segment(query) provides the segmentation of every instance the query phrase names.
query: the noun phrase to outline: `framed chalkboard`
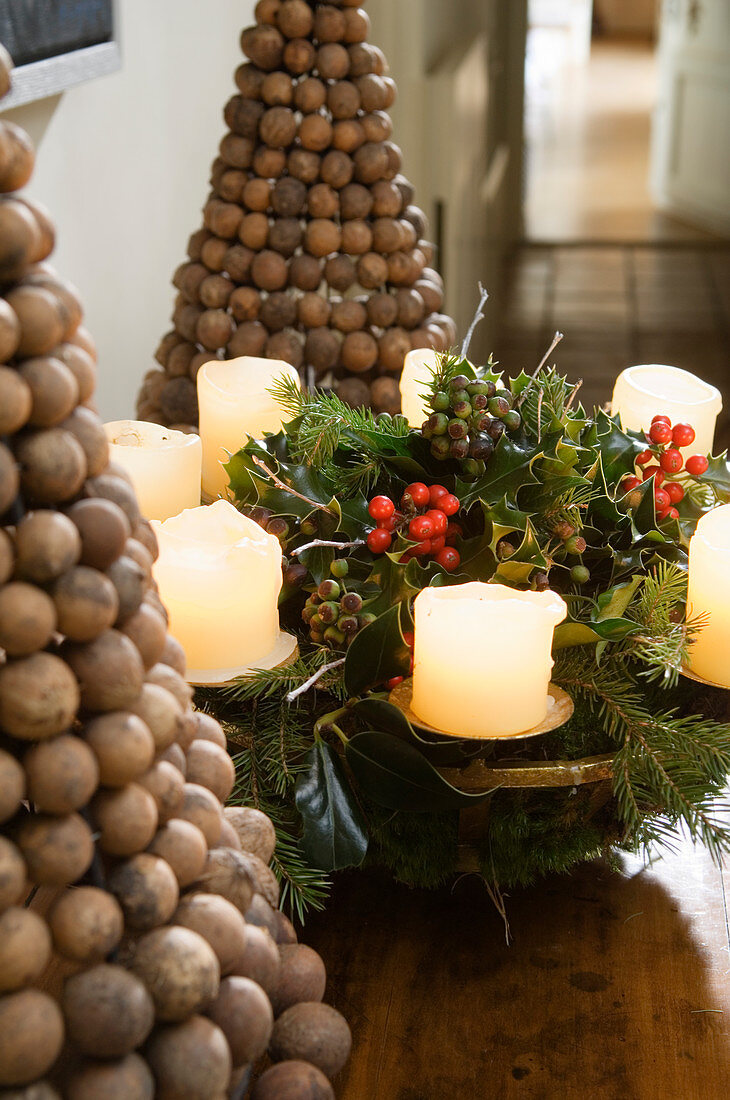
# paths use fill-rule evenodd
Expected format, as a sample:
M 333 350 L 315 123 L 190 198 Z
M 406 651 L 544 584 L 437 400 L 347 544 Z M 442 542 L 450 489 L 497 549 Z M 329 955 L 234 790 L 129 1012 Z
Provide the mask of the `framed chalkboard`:
M 114 70 L 120 66 L 119 48 L 114 40 L 113 0 L 0 0 L 0 39 L 15 61 L 11 94 L 2 103 L 4 109 L 60 92 L 73 85 Z

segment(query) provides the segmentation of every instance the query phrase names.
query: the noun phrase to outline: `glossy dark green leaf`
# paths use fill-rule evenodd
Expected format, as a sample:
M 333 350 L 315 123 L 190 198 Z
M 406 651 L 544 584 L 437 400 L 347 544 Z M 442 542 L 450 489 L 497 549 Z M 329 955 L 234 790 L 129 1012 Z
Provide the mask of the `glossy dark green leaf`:
M 378 617 L 375 621 L 358 632 L 347 650 L 344 672 L 345 687 L 350 695 L 355 696 L 396 676 L 408 676 L 411 657 L 409 648 L 404 640 L 400 622 L 400 606 L 396 604 Z
M 328 871 L 333 871 L 362 863 L 368 848 L 367 824 L 351 788 L 349 780 L 335 750 L 325 741 L 318 738 L 306 756 L 307 770 L 302 772 L 297 779 L 295 801 L 303 821 L 302 851 L 313 867 Z
M 481 500 L 488 504 L 505 497 L 511 502 L 515 502 L 518 492 L 524 485 L 533 484 L 538 480 L 532 469 L 537 459 L 542 456 L 542 449 L 530 443 L 523 443 L 512 440 L 506 432 L 499 441 L 489 461 L 485 474 L 471 483 L 458 480 L 454 492 L 466 508 L 476 500 Z
M 462 740 L 445 736 L 437 738 L 415 728 L 408 720 L 402 711 L 385 699 L 372 696 L 367 696 L 357 701 L 353 708 L 353 714 L 367 726 L 393 735 L 412 745 L 424 754 L 432 764 L 446 766 L 458 766 L 466 763 L 469 759 L 483 751 L 483 746 L 480 742 L 469 739 Z

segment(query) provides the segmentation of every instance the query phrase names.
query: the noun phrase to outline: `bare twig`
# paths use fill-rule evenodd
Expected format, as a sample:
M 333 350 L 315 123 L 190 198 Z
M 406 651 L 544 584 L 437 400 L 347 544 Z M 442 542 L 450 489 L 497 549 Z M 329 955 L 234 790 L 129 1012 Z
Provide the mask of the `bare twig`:
M 332 515 L 337 514 L 327 506 L 308 498 L 278 478 L 261 459 L 254 455 L 252 458 L 253 463 L 274 483 L 276 487 L 296 497 L 309 505 L 314 509 L 325 511 Z
M 522 404 L 531 386 L 554 350 L 563 338 L 563 333 L 556 331 L 551 343 L 525 387 L 515 403 L 514 407 L 518 409 Z
M 298 556 L 307 550 L 320 547 L 326 547 L 339 549 L 343 549 L 361 546 L 366 544 L 366 540 L 360 539 L 356 539 L 351 541 L 341 542 L 316 539 L 289 552 L 292 557 Z
M 480 300 L 476 312 L 464 339 L 461 350 L 461 355 L 462 359 L 466 359 L 473 334 L 478 324 L 484 317 L 483 308 L 489 296 L 488 293 L 479 281 L 478 285 L 480 293 Z
M 581 378 L 576 384 L 573 389 L 565 406 L 566 413 L 571 407 L 575 398 L 583 383 Z
M 346 658 L 344 657 L 323 666 L 311 676 L 301 685 L 287 694 L 285 702 L 290 703 L 294 702 L 296 698 L 307 691 L 324 675 L 328 672 L 344 664 Z
M 538 394 L 537 415 L 537 442 L 540 443 L 541 439 L 541 422 L 542 408 L 544 396 L 544 389 L 541 387 Z

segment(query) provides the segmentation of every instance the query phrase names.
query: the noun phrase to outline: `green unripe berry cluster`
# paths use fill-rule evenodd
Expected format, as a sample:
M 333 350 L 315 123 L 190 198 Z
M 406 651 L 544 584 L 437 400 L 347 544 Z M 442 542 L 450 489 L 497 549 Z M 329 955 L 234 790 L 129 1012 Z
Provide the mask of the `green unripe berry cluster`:
M 451 458 L 460 463 L 465 474 L 474 478 L 483 474 L 496 444 L 505 432 L 517 432 L 521 425 L 521 413 L 512 407 L 513 397 L 509 390 L 498 388 L 492 380 L 472 379 L 462 373 L 452 378 L 447 387 L 434 394 L 430 403 L 433 411 L 421 427 L 422 435 L 430 441 L 431 456 L 441 461 Z
M 311 642 L 337 649 L 345 648 L 362 628 L 375 620 L 376 615 L 363 611 L 363 598 L 356 592 L 346 590 L 342 582 L 350 570 L 346 559 L 336 559 L 331 563 L 330 570 L 337 579 L 326 578 L 308 598 L 300 616 L 309 628 Z

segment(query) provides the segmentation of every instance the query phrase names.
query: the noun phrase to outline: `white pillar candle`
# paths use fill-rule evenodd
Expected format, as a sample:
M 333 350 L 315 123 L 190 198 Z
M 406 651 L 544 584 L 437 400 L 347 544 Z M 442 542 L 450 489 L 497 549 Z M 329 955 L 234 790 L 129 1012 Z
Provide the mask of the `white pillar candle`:
M 211 499 L 225 494 L 228 477 L 222 465 L 247 442 L 248 436 L 259 439 L 267 432 L 276 433 L 281 429 L 284 411 L 268 390 L 277 378 L 285 374 L 299 385 L 299 376 L 291 365 L 281 360 L 250 357 L 242 357 L 230 360 L 211 360 L 201 367 L 197 376 L 200 433 L 203 446 L 202 486 L 204 495 Z
M 730 505 L 723 505 L 704 515 L 699 521 L 689 546 L 688 617 L 707 616 L 707 623 L 698 634 L 689 651 L 689 668 L 695 675 L 730 688 L 730 588 L 727 581 L 730 576 Z
M 462 585 L 423 589 L 415 599 L 415 639 L 412 711 L 429 725 L 455 735 L 484 739 L 519 735 L 545 721 L 550 703 L 548 688 L 553 663 L 551 652 L 554 627 L 566 617 L 567 605 L 556 592 L 518 591 L 497 583 L 469 582 Z
M 431 348 L 417 348 L 406 354 L 400 380 L 401 404 L 402 412 L 411 427 L 419 429 L 432 411 L 427 402 L 434 374 L 440 364 L 438 354 Z
M 154 423 L 126 420 L 108 422 L 104 427 L 109 441 L 111 459 L 124 468 L 131 477 L 142 514 L 149 519 L 164 520 L 187 508 L 195 507 L 200 504 L 202 445 L 199 435 L 169 429 Z
M 218 683 L 228 681 L 251 668 L 272 668 L 290 656 L 296 647 L 296 638 L 280 632 L 277 602 L 282 583 L 282 555 L 280 542 L 227 501 L 219 500 L 210 505 L 189 509 L 163 523 L 153 523 L 159 546 L 159 556 L 154 565 L 154 575 L 170 617 L 170 631 L 184 647 L 188 666 L 187 679 L 192 683 Z
M 695 429 L 695 441 L 683 451 L 688 454 L 709 454 L 712 450 L 716 419 L 722 407 L 722 397 L 718 389 L 691 373 L 673 366 L 658 364 L 643 364 L 627 368 L 617 378 L 612 397 L 612 412 L 619 415 L 624 428 L 639 431 L 649 429 L 653 417 L 658 414 L 667 414 L 673 423 L 688 423 Z

